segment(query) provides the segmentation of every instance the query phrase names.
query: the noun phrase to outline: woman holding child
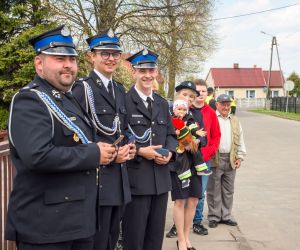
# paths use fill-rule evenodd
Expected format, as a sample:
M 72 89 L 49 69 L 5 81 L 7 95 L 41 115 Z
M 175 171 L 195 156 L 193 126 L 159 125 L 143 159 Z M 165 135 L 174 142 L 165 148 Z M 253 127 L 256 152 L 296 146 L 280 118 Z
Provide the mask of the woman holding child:
M 189 81 L 185 81 L 178 85 L 175 89 L 176 90 L 173 107 L 171 111 L 172 115 L 172 121 L 175 127 L 178 141 L 177 152 L 177 159 L 171 171 L 172 185 L 172 200 L 174 201 L 173 216 L 177 231 L 177 248 L 180 250 L 196 250 L 192 246 L 189 238 L 190 230 L 195 212 L 195 210 L 202 193 L 202 187 L 201 176 L 211 174 L 202 158 L 200 147 L 202 145 L 204 146 L 206 141 L 205 138 L 206 133 L 203 129 L 203 127 L 201 112 L 191 107 L 195 99 L 199 94 L 193 82 Z M 195 117 L 198 122 L 195 122 Z

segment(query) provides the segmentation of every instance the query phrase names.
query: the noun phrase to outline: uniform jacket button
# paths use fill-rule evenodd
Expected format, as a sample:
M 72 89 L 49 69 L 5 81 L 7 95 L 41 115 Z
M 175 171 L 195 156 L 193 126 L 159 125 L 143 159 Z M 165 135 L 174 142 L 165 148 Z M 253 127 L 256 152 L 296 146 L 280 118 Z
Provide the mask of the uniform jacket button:
M 152 125 L 156 124 L 154 123 L 156 122 L 152 121 Z
M 67 196 L 65 196 L 65 200 L 69 200 L 69 197 Z
M 86 175 L 90 175 L 90 171 L 86 171 Z

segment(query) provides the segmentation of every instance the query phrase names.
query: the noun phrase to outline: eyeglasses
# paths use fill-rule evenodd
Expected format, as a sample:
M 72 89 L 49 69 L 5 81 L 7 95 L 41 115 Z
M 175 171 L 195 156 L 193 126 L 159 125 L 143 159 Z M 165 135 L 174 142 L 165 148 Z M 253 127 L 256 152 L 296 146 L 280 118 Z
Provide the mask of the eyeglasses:
M 116 60 L 120 59 L 121 55 L 121 53 L 119 52 L 110 52 L 103 51 L 99 52 L 96 52 L 96 54 L 99 54 L 103 60 L 108 60 L 110 57 L 111 55 L 113 59 Z

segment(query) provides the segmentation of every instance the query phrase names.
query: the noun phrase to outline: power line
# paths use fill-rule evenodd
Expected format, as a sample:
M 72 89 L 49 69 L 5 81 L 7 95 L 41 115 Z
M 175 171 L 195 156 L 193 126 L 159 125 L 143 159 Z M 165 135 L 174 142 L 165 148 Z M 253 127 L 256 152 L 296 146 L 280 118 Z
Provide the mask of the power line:
M 300 3 L 295 3 L 295 4 L 283 6 L 281 7 L 270 9 L 265 10 L 261 11 L 252 12 L 244 14 L 237 15 L 233 16 L 224 17 L 213 19 L 211 19 L 211 21 L 215 21 L 229 19 L 237 18 L 247 16 L 269 12 L 277 10 L 291 7 L 295 6 L 300 5 Z

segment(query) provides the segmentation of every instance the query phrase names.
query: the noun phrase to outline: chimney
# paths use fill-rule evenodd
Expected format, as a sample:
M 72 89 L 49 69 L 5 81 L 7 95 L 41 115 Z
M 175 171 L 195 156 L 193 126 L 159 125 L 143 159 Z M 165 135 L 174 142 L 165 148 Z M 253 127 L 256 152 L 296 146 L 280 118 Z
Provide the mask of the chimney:
M 233 66 L 234 69 L 238 69 L 239 68 L 239 64 L 238 63 L 234 63 Z
M 254 63 L 253 68 L 257 68 L 257 65 L 255 64 Z

